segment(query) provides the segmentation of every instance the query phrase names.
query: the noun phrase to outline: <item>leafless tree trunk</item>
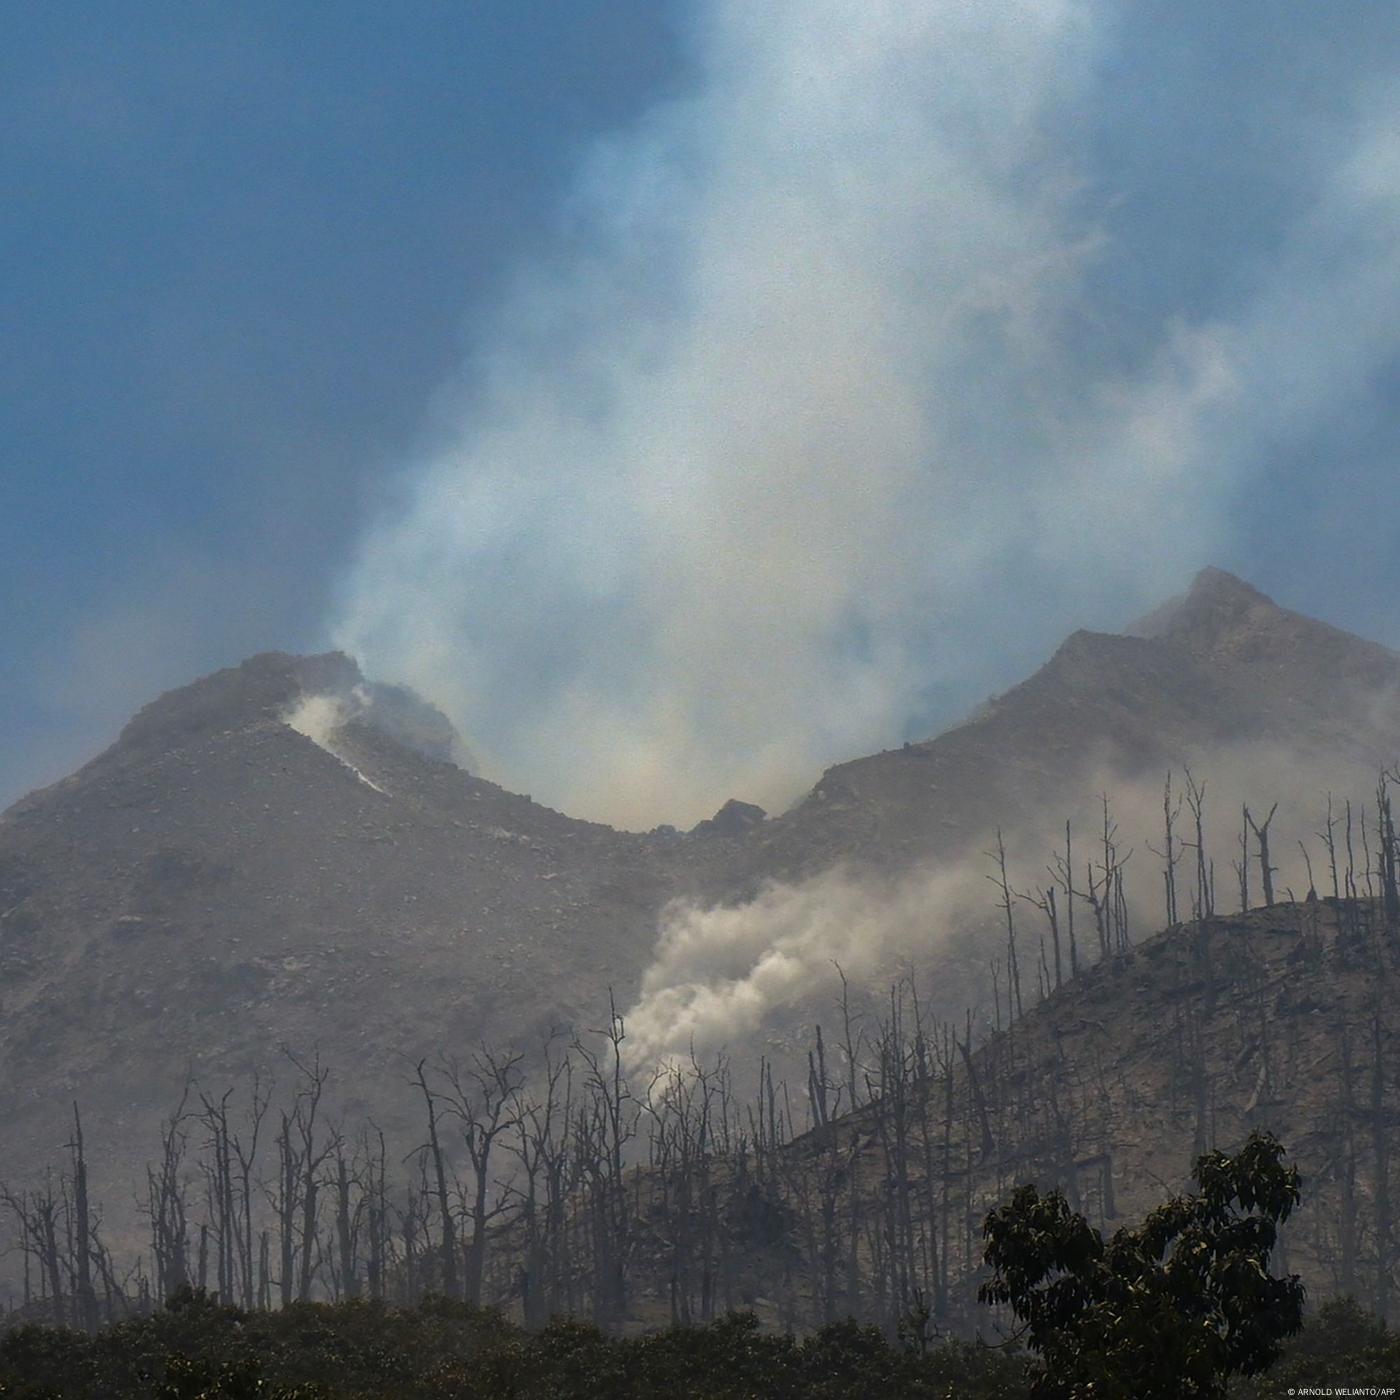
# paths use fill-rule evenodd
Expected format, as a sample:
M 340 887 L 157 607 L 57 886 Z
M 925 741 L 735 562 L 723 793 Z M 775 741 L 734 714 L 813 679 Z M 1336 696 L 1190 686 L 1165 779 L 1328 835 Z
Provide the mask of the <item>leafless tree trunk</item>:
M 1173 803 L 1172 774 L 1169 769 L 1165 778 L 1163 804 L 1164 846 L 1160 852 L 1149 845 L 1148 849 L 1163 861 L 1163 874 L 1166 926 L 1173 927 L 1179 922 L 1176 880 L 1176 870 L 1181 858 L 1180 845 L 1175 835 L 1175 824 L 1180 814 L 1182 803 L 1180 797 Z
M 189 1281 L 187 1207 L 185 1187 L 181 1173 L 187 1138 L 182 1128 L 189 1091 L 187 1084 L 175 1112 L 162 1124 L 160 1165 L 158 1170 L 147 1169 L 149 1211 L 152 1233 L 152 1254 L 155 1267 L 157 1301 L 162 1304 Z
M 433 1166 L 440 1223 L 439 1267 L 441 1287 L 445 1296 L 454 1297 L 458 1295 L 456 1229 L 444 1152 L 440 1138 L 435 1094 L 427 1082 L 424 1069 L 425 1061 L 420 1059 L 415 1068 L 415 1080 L 423 1096 L 427 1114 L 429 1134 L 428 1148 Z
M 297 1160 L 300 1168 L 299 1201 L 300 1205 L 299 1254 L 297 1277 L 297 1298 L 303 1302 L 310 1298 L 314 1275 L 313 1257 L 319 1246 L 318 1212 L 321 1169 L 339 1143 L 339 1134 L 329 1133 L 318 1144 L 316 1134 L 318 1112 L 328 1074 L 317 1055 L 309 1066 L 292 1059 L 308 1081 L 297 1097 L 292 1122 L 298 1133 Z
M 1205 843 L 1203 811 L 1207 784 L 1196 782 L 1189 769 L 1184 769 L 1187 787 L 1184 799 L 1193 819 L 1195 838 L 1194 843 L 1182 843 L 1187 848 L 1196 852 L 1196 887 L 1193 899 L 1192 918 L 1198 920 L 1214 916 L 1213 875 L 1210 869 Z
M 1377 1259 L 1375 1311 L 1383 1323 L 1389 1320 L 1393 1235 L 1392 1209 L 1390 1191 L 1390 1138 L 1385 1099 L 1387 1048 L 1385 1043 L 1387 1036 L 1378 1008 L 1372 1018 L 1372 1077 L 1370 1115 L 1375 1172 L 1375 1230 Z
M 522 1086 L 520 1076 L 521 1055 L 501 1056 L 483 1046 L 474 1056 L 466 1075 L 453 1063 L 443 1068 L 450 1090 L 447 1099 L 450 1111 L 458 1120 L 472 1172 L 472 1187 L 466 1215 L 472 1230 L 467 1248 L 464 1283 L 466 1300 L 475 1305 L 481 1304 L 488 1226 L 504 1209 L 503 1203 L 491 1201 L 491 1164 L 499 1137 L 517 1126 L 512 1110 Z
M 1337 823 L 1333 809 L 1333 794 L 1329 791 L 1326 796 L 1326 817 L 1323 831 L 1315 834 L 1322 840 L 1327 851 L 1333 898 L 1339 901 L 1341 897 L 1335 831 Z
M 626 1080 L 621 1047 L 626 1038 L 624 1021 L 610 992 L 610 1016 L 607 1028 L 601 1034 L 607 1048 L 600 1054 L 583 1041 L 575 1040 L 575 1050 L 583 1063 L 588 1100 L 576 1121 L 590 1183 L 590 1201 L 593 1229 L 595 1322 L 604 1327 L 618 1326 L 626 1316 L 627 1300 L 626 1271 L 632 1244 L 631 1216 L 624 1177 L 624 1154 L 628 1142 L 636 1135 L 637 1109 Z
M 80 1327 L 91 1335 L 97 1326 L 97 1304 L 92 1282 L 92 1224 L 89 1204 L 87 1168 L 82 1127 L 77 1102 L 73 1103 L 74 1131 L 71 1148 L 74 1188 L 75 1226 L 75 1319 Z
M 262 1125 L 270 1103 L 271 1087 L 264 1086 L 260 1075 L 254 1074 L 248 1114 L 246 1140 L 235 1132 L 230 1139 L 231 1150 L 238 1166 L 239 1195 L 235 1227 L 239 1240 L 240 1283 L 244 1308 L 250 1309 L 255 1305 L 253 1184 Z
M 1064 856 L 1055 856 L 1054 869 L 1049 872 L 1065 894 L 1065 907 L 1066 929 L 1069 952 L 1071 978 L 1077 977 L 1079 970 L 1079 961 L 1075 934 L 1073 872 L 1073 847 L 1071 821 L 1067 819 L 1065 825 L 1065 847 Z
M 1254 833 L 1257 843 L 1263 893 L 1266 907 L 1273 907 L 1274 901 L 1273 876 L 1278 870 L 1271 864 L 1269 850 L 1269 828 L 1279 805 L 1275 802 L 1261 825 L 1255 821 L 1247 806 L 1244 809 L 1244 817 L 1247 824 Z
M 1001 896 L 999 904 L 1005 919 L 1007 935 L 1008 1005 L 1008 1020 L 1009 1024 L 1021 1018 L 1024 1014 L 1012 901 L 1012 893 L 1007 874 L 1005 846 L 1001 830 L 998 826 L 996 833 L 996 847 L 994 851 L 985 853 L 996 862 L 996 874 L 987 877 L 997 886 Z M 1014 993 L 1014 1014 L 1009 1004 Z
M 1393 775 L 1383 771 L 1378 781 L 1377 802 L 1380 849 L 1379 854 L 1380 878 L 1384 916 L 1389 929 L 1393 930 L 1400 917 L 1400 890 L 1397 886 L 1397 844 L 1389 785 Z

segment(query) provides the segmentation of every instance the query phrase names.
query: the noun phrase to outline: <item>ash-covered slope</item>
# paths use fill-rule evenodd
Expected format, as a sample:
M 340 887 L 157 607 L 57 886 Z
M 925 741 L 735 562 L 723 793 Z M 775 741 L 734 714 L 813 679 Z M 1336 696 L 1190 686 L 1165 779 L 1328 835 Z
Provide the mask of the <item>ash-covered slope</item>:
M 342 1095 L 384 1115 L 412 1056 L 467 1051 L 482 1039 L 526 1044 L 605 1005 L 610 982 L 623 997 L 651 948 L 658 905 L 690 878 L 676 866 L 674 843 L 570 819 L 400 743 L 406 723 L 430 751 L 444 736 L 424 710 L 367 691 L 347 658 L 263 655 L 161 698 L 140 712 L 110 749 L 73 776 L 14 805 L 0 820 L 0 1116 L 5 1126 L 2 1177 L 21 1177 L 62 1143 L 61 1106 L 80 1097 L 97 1139 L 149 1152 L 158 1115 L 172 1107 L 187 1069 L 212 1086 L 276 1064 L 282 1044 L 335 1065 Z M 291 726 L 307 696 L 315 697 L 334 752 Z
M 1105 1235 L 1140 1220 L 1169 1195 L 1189 1188 L 1195 1159 L 1210 1151 L 1236 1152 L 1253 1130 L 1274 1133 L 1303 1175 L 1302 1205 L 1283 1230 L 1274 1268 L 1301 1274 L 1313 1300 L 1349 1293 L 1383 1316 L 1392 1316 L 1400 1280 L 1400 1234 L 1392 1183 L 1400 1144 L 1399 925 L 1381 900 L 1324 898 L 1177 925 L 1085 971 L 966 1055 L 958 1048 L 963 1029 L 920 1018 L 907 996 L 869 1031 L 861 1103 L 778 1147 L 759 1148 L 749 1177 L 716 1169 L 721 1191 L 740 1187 L 767 1207 L 729 1208 L 732 1248 L 720 1264 L 764 1319 L 780 1326 L 814 1327 L 852 1313 L 893 1329 L 917 1302 L 930 1307 L 939 1331 L 968 1334 L 988 1327 L 976 1286 L 985 1279 L 981 1222 L 1023 1182 L 1058 1190 Z M 641 1175 L 637 1197 L 654 1203 L 635 1252 L 634 1315 L 657 1324 L 677 1289 L 672 1202 L 654 1165 Z M 842 1068 L 828 1060 L 830 1101 L 845 1098 Z
M 1124 635 L 1076 631 L 1031 678 L 983 706 L 971 720 L 930 740 L 845 763 L 826 771 L 807 799 L 766 827 L 745 855 L 751 882 L 764 876 L 794 878 L 843 860 L 889 872 L 927 859 L 951 857 L 998 825 L 1014 827 L 1025 813 L 1067 811 L 1106 777 L 1160 776 L 1165 767 L 1194 761 L 1207 767 L 1228 750 L 1248 766 L 1250 749 L 1259 756 L 1261 797 L 1270 791 L 1268 761 L 1282 752 L 1320 772 L 1334 771 L 1339 789 L 1347 777 L 1369 774 L 1400 755 L 1400 654 L 1279 607 L 1248 584 L 1218 569 L 1201 571 L 1187 594 L 1166 604 Z
M 137 715 L 112 748 L 70 778 L 22 800 L 0 817 L 0 1176 L 22 1180 L 57 1153 L 69 1101 L 79 1097 L 114 1174 L 143 1158 L 189 1070 L 213 1088 L 277 1063 L 281 1045 L 336 1066 L 341 1100 L 391 1127 L 416 1111 L 402 1079 L 414 1056 L 466 1052 L 481 1040 L 531 1046 L 554 1025 L 597 1024 L 611 986 L 628 1006 L 653 955 L 659 914 L 668 899 L 740 900 L 766 880 L 796 878 L 841 862 L 886 873 L 959 854 L 991 828 L 1062 801 L 1107 766 L 1159 777 L 1162 766 L 1230 745 L 1269 745 L 1364 772 L 1400 753 L 1400 656 L 1281 609 L 1230 576 L 1208 570 L 1189 592 L 1126 637 L 1076 632 L 1043 669 L 965 724 L 929 742 L 839 765 L 790 813 L 765 823 L 740 806 L 696 836 L 626 834 L 558 814 L 469 774 L 446 720 L 411 695 L 366 684 L 348 658 L 264 655 L 160 698 Z

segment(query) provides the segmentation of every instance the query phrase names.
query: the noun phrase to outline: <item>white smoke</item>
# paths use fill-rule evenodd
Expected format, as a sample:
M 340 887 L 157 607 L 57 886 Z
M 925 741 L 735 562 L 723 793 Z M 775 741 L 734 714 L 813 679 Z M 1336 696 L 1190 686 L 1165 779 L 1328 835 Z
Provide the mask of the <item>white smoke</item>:
M 891 957 L 917 949 L 921 957 L 935 957 L 964 918 L 981 912 L 987 897 L 983 873 L 971 862 L 908 876 L 892 887 L 835 868 L 798 884 L 771 883 L 747 904 L 706 908 L 679 902 L 666 911 L 653 963 L 644 976 L 639 1001 L 625 1016 L 630 1062 L 644 1068 L 694 1050 L 703 1054 L 741 1043 L 761 1029 L 775 1012 L 798 1006 L 835 982 L 837 967 L 857 984 L 868 983 Z
M 283 715 L 283 722 L 329 752 L 336 731 L 342 727 L 348 718 L 346 702 L 340 697 L 326 694 L 304 695 Z
M 1091 278 L 1103 241 L 1095 214 L 1114 194 L 1083 187 L 1083 106 L 1121 5 L 1105 0 L 802 0 L 709 0 L 695 25 L 696 88 L 592 152 L 569 207 L 571 234 L 554 263 L 524 269 L 445 414 L 444 443 L 404 480 L 400 504 L 368 533 L 344 587 L 333 636 L 374 674 L 408 683 L 449 712 L 493 776 L 574 812 L 632 826 L 696 820 L 731 795 L 778 807 L 832 760 L 897 741 L 932 685 L 955 683 L 1038 630 L 1044 617 L 1094 621 L 1110 598 L 1123 617 L 1174 588 L 1189 569 L 1223 553 L 1229 511 L 1277 432 L 1298 430 L 1367 375 L 1396 339 L 1394 240 L 1370 236 L 1397 199 L 1392 91 L 1357 106 L 1311 216 L 1260 270 L 1253 299 L 1217 322 L 1163 325 L 1155 353 L 1115 369 L 1111 316 Z
M 890 879 L 836 868 L 797 883 L 770 882 L 748 903 L 707 907 L 679 901 L 668 909 L 636 1003 L 625 1014 L 628 1053 L 636 1066 L 751 1044 L 755 1034 L 791 1018 L 829 1014 L 839 966 L 857 990 L 878 990 L 907 967 L 920 976 L 932 1014 L 961 1021 L 968 999 L 979 1022 L 990 1019 L 988 963 L 1007 954 L 992 850 L 997 833 L 969 834 L 961 856 Z M 1215 911 L 1226 915 L 1241 907 L 1236 861 L 1247 860 L 1250 908 L 1264 903 L 1256 840 L 1240 849 L 1244 804 L 1261 825 L 1278 804 L 1268 829 L 1276 900 L 1307 897 L 1309 861 L 1317 894 L 1332 893 L 1330 863 L 1324 841 L 1328 793 L 1333 793 L 1334 840 L 1345 879 L 1344 812 L 1351 800 L 1358 888 L 1367 892 L 1360 832 L 1365 819 L 1375 840 L 1375 771 L 1362 760 L 1321 753 L 1310 756 L 1255 742 L 1196 754 L 1193 775 L 1202 786 L 1207 868 L 1213 871 Z M 1061 807 L 1009 809 L 1003 834 L 1012 889 L 1033 896 L 1048 885 L 1067 816 L 1074 824 L 1077 888 L 1085 887 L 1084 866 L 1100 859 L 1101 794 L 1107 794 L 1124 872 L 1132 938 L 1140 942 L 1164 926 L 1162 781 L 1098 769 L 1064 792 Z M 1179 917 L 1190 918 L 1195 875 L 1191 813 L 1184 803 L 1186 776 L 1177 769 L 1173 791 Z M 1046 919 L 1032 904 L 1018 897 L 1013 902 L 1025 1003 L 1033 1002 Z M 1078 953 L 1087 965 L 1099 959 L 1091 912 L 1078 900 Z M 1053 967 L 1052 945 L 1047 942 L 1046 967 Z M 1067 942 L 1062 951 L 1065 976 L 1069 972 Z
M 348 757 L 338 738 L 339 730 L 356 715 L 352 700 L 328 693 L 302 696 L 282 717 L 282 722 L 314 743 L 337 760 L 367 786 L 381 793 L 386 791 L 380 784 L 369 777 Z

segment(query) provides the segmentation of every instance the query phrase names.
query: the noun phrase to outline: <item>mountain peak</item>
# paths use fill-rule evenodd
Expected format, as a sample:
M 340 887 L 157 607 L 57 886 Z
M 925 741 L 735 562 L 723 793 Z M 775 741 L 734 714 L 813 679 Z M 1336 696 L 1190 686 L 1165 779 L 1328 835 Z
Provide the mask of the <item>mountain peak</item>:
M 764 808 L 732 798 L 725 802 L 712 818 L 701 821 L 691 831 L 691 835 L 710 835 L 733 836 L 743 835 L 763 823 L 767 816 Z
M 1229 572 L 1215 566 L 1206 566 L 1197 572 L 1193 579 L 1187 595 L 1190 599 L 1219 601 L 1234 600 L 1271 604 L 1272 600 L 1248 582 Z
M 123 729 L 117 744 L 130 748 L 169 748 L 198 733 L 226 731 L 277 717 L 307 694 L 348 692 L 364 680 L 356 663 L 341 651 L 306 657 L 268 651 L 167 692 L 142 708 Z
M 1215 641 L 1223 632 L 1254 626 L 1282 615 L 1283 611 L 1272 599 L 1237 576 L 1217 567 L 1207 566 L 1196 574 L 1187 592 L 1165 602 L 1127 629 L 1127 635 L 1151 639 L 1168 637 Z
M 344 653 L 335 651 L 306 657 L 279 652 L 260 653 L 233 667 L 226 668 L 164 694 L 143 708 L 124 728 L 118 740 L 119 749 L 152 751 L 170 749 L 199 734 L 219 733 L 275 721 L 290 722 L 303 733 L 311 732 L 294 718 L 307 702 L 324 702 L 326 726 L 337 728 L 353 722 L 369 726 L 400 745 L 436 760 L 465 762 L 465 753 L 450 721 L 437 708 L 407 688 L 367 681 L 356 662 Z

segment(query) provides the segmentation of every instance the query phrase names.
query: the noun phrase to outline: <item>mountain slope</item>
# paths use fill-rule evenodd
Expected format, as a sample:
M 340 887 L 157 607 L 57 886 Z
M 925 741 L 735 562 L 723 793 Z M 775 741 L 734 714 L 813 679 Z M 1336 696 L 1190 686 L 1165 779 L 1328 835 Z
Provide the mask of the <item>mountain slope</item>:
M 451 726 L 421 701 L 365 682 L 348 658 L 264 655 L 160 698 L 136 716 L 112 748 L 68 779 L 19 801 L 0 818 L 0 1121 L 7 1127 L 0 1176 L 25 1179 L 64 1141 L 66 1104 L 80 1097 L 115 1174 L 139 1164 L 189 1070 L 211 1086 L 278 1064 L 281 1045 L 341 1068 L 340 1102 L 376 1113 L 389 1128 L 413 1114 L 401 1088 L 406 1066 L 423 1053 L 463 1053 L 482 1039 L 533 1047 L 555 1025 L 596 1023 L 612 987 L 626 1006 L 652 958 L 659 914 L 669 899 L 740 900 L 766 882 L 798 878 L 839 863 L 887 874 L 958 855 L 996 824 L 1011 825 L 1093 787 L 1106 766 L 1159 779 L 1161 767 L 1229 746 L 1281 747 L 1355 775 L 1400 753 L 1400 656 L 1278 608 L 1241 582 L 1212 571 L 1128 636 L 1074 633 L 1045 667 L 965 724 L 927 742 L 838 765 L 789 813 L 768 822 L 724 822 L 697 836 L 622 833 L 555 813 L 450 764 Z
M 859 1106 L 784 1142 L 780 1131 L 749 1144 L 752 1161 L 697 1167 L 674 1158 L 639 1173 L 632 1316 L 656 1326 L 675 1314 L 678 1277 L 686 1307 L 704 1316 L 701 1270 L 677 1267 L 674 1242 L 728 1235 L 728 1250 L 716 1251 L 719 1293 L 740 1296 L 772 1324 L 807 1328 L 852 1314 L 894 1330 L 922 1305 L 940 1332 L 987 1331 L 990 1319 L 975 1294 L 983 1277 L 981 1222 L 1023 1182 L 1058 1190 L 1106 1236 L 1188 1187 L 1196 1158 L 1211 1151 L 1235 1152 L 1253 1130 L 1274 1133 L 1303 1175 L 1302 1205 L 1283 1232 L 1274 1267 L 1302 1274 L 1311 1299 L 1349 1293 L 1383 1316 L 1393 1315 L 1400 1272 L 1393 1182 L 1400 1139 L 1400 1013 L 1396 999 L 1400 928 L 1379 899 L 1326 899 L 1272 906 L 1175 926 L 1086 971 L 977 1048 L 959 1045 L 964 1031 L 921 1015 L 905 990 L 888 1001 L 882 1022 L 865 1026 Z M 828 1041 L 827 1098 L 846 1102 L 846 1070 Z M 717 1207 L 685 1175 L 687 1170 L 716 1195 Z
M 410 1058 L 488 1040 L 528 1043 L 605 1005 L 608 983 L 646 960 L 659 902 L 686 886 L 669 842 L 572 820 L 402 745 L 364 722 L 352 721 L 334 734 L 339 757 L 283 721 L 300 698 L 360 683 L 346 659 L 263 656 L 161 699 L 138 715 L 112 748 L 71 778 L 15 804 L 0 822 L 0 963 L 3 997 L 0 1120 L 7 1124 L 4 1175 L 18 1174 L 55 1141 L 54 1109 L 76 1095 L 92 1108 L 94 1135 L 150 1143 L 155 1117 L 172 1105 L 187 1068 L 208 1082 L 275 1066 L 282 1044 L 355 1072 L 349 1097 L 380 1108 L 401 1098 L 398 1086 Z
M 1400 754 L 1400 654 L 1279 607 L 1253 588 L 1223 571 L 1209 568 L 1198 575 L 1188 594 L 1163 606 L 1126 636 L 1075 631 L 1033 677 L 987 703 L 971 720 L 932 739 L 829 768 L 805 800 L 768 826 L 749 854 L 752 876 L 800 877 L 837 859 L 870 863 L 884 871 L 954 854 L 998 825 L 1012 826 L 1021 811 L 1071 806 L 1098 774 L 1161 776 L 1166 767 L 1203 762 L 1246 744 L 1286 750 L 1301 760 L 1335 764 L 1346 775 L 1368 775 Z

